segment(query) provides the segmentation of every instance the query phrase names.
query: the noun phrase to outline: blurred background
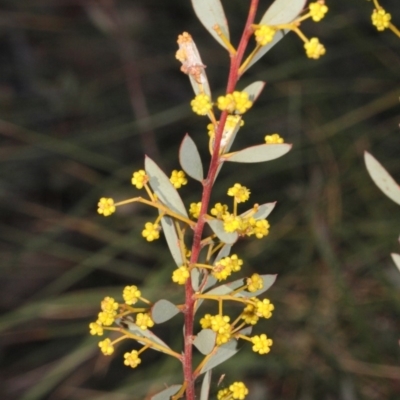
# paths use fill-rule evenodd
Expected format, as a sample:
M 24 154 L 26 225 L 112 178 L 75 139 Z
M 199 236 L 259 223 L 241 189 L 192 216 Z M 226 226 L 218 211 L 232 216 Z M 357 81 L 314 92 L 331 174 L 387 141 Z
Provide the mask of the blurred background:
M 1 292 L 0 301 L 0 398 L 25 400 L 98 399 L 129 400 L 144 399 L 169 384 L 182 382 L 179 362 L 148 350 L 139 368 L 132 370 L 123 365 L 123 352 L 135 347 L 124 342 L 111 357 L 104 357 L 97 348 L 98 338 L 88 336 L 88 323 L 95 320 L 103 296 L 119 298 L 126 284 L 138 284 L 146 298 L 157 300 L 161 289 L 167 299 L 180 301 L 170 277 L 174 265 L 163 238 L 151 245 L 140 236 L 144 223 L 154 218 L 154 211 L 137 204 L 119 208 L 114 216 L 105 219 L 96 213 L 98 199 L 103 196 L 120 200 L 138 195 L 130 182 L 132 172 L 141 168 L 146 153 L 168 172 L 178 168 L 178 147 L 188 131 L 207 159 L 207 121 L 191 112 L 192 89 L 175 56 L 177 35 L 189 30 L 198 45 L 215 96 L 224 92 L 229 62 L 227 54 L 197 21 L 189 0 L 2 0 L 0 4 L 0 225 Z M 389 31 L 379 33 L 371 24 L 372 2 L 350 0 L 343 2 L 326 1 L 331 10 L 321 23 L 306 22 L 301 27 L 308 37 L 318 36 L 327 49 L 326 55 L 317 61 L 306 58 L 301 40 L 290 33 L 242 78 L 239 89 L 258 79 L 268 82 L 261 96 L 246 117 L 235 144 L 235 149 L 262 142 L 265 134 L 279 132 L 294 149 L 281 159 L 261 164 L 228 164 L 221 172 L 212 201 L 228 201 L 225 190 L 238 181 L 252 190 L 251 203 L 279 202 L 270 217 L 271 235 L 261 240 L 242 240 L 234 249 L 245 261 L 244 272 L 278 273 L 278 279 L 267 295 L 275 305 L 274 317 L 257 327 L 257 333 L 265 332 L 275 340 L 269 356 L 255 355 L 247 343 L 236 356 L 216 369 L 213 376 L 214 392 L 221 374 L 228 374 L 221 387 L 242 378 L 250 388 L 249 400 L 400 400 L 400 276 L 389 255 L 399 251 L 400 209 L 375 186 L 366 171 L 362 152 L 369 151 L 400 181 L 399 97 L 400 93 L 400 39 Z M 238 42 L 250 1 L 223 1 L 230 24 L 233 44 Z M 182 348 L 180 316 L 154 330 L 176 349 Z M 200 185 L 192 181 L 180 191 L 187 205 L 200 199 Z M 394 24 L 400 25 L 400 11 L 396 0 L 381 1 L 392 14 Z M 272 1 L 260 0 L 260 17 Z

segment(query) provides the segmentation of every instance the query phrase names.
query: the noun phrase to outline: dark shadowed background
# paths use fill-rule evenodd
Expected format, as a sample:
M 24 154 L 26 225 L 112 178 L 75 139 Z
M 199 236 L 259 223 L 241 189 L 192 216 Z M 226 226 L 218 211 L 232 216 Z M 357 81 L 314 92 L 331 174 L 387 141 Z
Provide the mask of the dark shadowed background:
M 197 21 L 189 0 L 92 0 L 3 0 L 0 4 L 0 168 L 1 350 L 0 398 L 5 400 L 74 399 L 140 400 L 161 389 L 166 384 L 181 383 L 180 365 L 175 360 L 148 350 L 140 367 L 133 371 L 122 364 L 123 352 L 133 347 L 123 343 L 112 357 L 104 357 L 97 348 L 98 339 L 88 336 L 88 323 L 96 319 L 100 300 L 107 295 L 120 299 L 123 286 L 137 283 L 146 297 L 155 301 L 160 296 L 180 301 L 170 277 L 174 265 L 163 238 L 150 245 L 140 236 L 144 223 L 155 218 L 155 212 L 139 205 L 120 207 L 112 217 L 104 218 L 96 214 L 96 203 L 102 195 L 119 200 L 138 195 L 130 183 L 131 173 L 143 167 L 144 153 L 152 157 L 168 172 L 179 167 L 177 159 L 179 143 L 188 131 L 207 159 L 207 120 L 192 113 L 188 102 L 194 97 L 188 80 L 175 57 L 177 34 L 189 30 L 201 53 L 214 95 L 224 92 L 229 56 Z M 273 318 L 257 327 L 257 333 L 265 332 L 275 340 L 269 356 L 254 355 L 249 344 L 214 372 L 214 390 L 221 374 L 227 374 L 222 386 L 242 378 L 252 391 L 249 400 L 400 400 L 400 276 L 389 255 L 399 251 L 400 209 L 375 187 L 364 167 L 363 152 L 368 149 L 400 182 L 399 96 L 400 92 L 400 39 L 388 31 L 379 34 L 369 21 L 373 3 L 362 0 L 328 1 L 330 10 L 323 22 L 302 24 L 307 37 L 318 36 L 328 50 L 324 57 L 316 61 L 306 58 L 301 41 L 293 33 L 287 36 L 242 78 L 239 88 L 259 79 L 268 83 L 253 109 L 245 117 L 246 122 L 235 143 L 235 150 L 262 141 L 266 133 L 279 132 L 294 149 L 279 160 L 261 164 L 226 164 L 217 183 L 213 200 L 227 202 L 226 189 L 238 181 L 252 190 L 251 203 L 279 202 L 269 218 L 272 229 L 267 239 L 241 241 L 235 249 L 245 261 L 244 272 L 278 273 L 277 283 L 266 293 L 276 307 Z M 235 44 L 245 21 L 248 0 L 223 0 Z M 181 316 L 154 329 L 176 349 L 181 349 Z M 200 186 L 192 182 L 181 191 L 186 203 L 199 201 Z M 397 0 L 382 0 L 382 5 L 393 12 L 393 21 L 400 27 L 400 12 Z M 260 0 L 260 17 L 271 2 Z

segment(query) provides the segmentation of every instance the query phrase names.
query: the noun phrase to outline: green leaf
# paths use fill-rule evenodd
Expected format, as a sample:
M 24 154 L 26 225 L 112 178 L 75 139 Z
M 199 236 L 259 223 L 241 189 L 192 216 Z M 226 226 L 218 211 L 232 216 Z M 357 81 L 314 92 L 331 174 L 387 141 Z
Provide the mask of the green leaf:
M 365 151 L 364 156 L 366 167 L 371 177 L 374 182 L 382 192 L 394 202 L 400 205 L 400 188 L 399 186 L 385 169 L 372 155 Z
M 203 288 L 202 293 L 209 288 L 215 285 L 218 280 L 213 276 L 210 274 L 209 273 L 206 279 L 206 282 Z
M 200 21 L 208 31 L 224 48 L 228 48 L 213 28 L 217 24 L 227 39 L 229 40 L 229 30 L 227 20 L 220 0 L 192 0 L 192 4 L 195 12 L 197 16 Z
M 180 390 L 181 386 L 182 385 L 173 385 L 151 397 L 151 400 L 170 400 L 172 396 L 176 394 Z
M 170 216 L 165 216 L 161 219 L 161 223 L 166 240 L 171 254 L 177 266 L 183 266 L 184 262 L 179 244 L 179 239 L 176 230 L 174 221 Z
M 271 213 L 274 208 L 276 204 L 276 202 L 273 202 L 269 203 L 265 203 L 259 206 L 257 212 L 253 214 L 253 218 L 257 220 L 265 219 Z M 253 209 L 249 209 L 251 210 L 248 210 L 242 214 L 241 213 L 241 217 L 245 217 L 253 211 Z
M 237 240 L 239 235 L 235 232 L 227 232 L 224 230 L 223 223 L 222 221 L 215 219 L 211 219 L 213 220 L 207 220 L 207 222 L 210 227 L 220 240 L 222 242 L 228 244 L 234 244 Z
M 151 308 L 151 317 L 155 323 L 159 324 L 165 322 L 169 320 L 179 313 L 180 313 L 180 309 L 176 305 L 169 301 L 165 299 L 161 299 L 154 304 Z
M 237 347 L 237 341 L 233 339 L 227 343 L 223 345 L 218 347 L 214 350 L 215 352 L 209 359 L 205 364 L 199 373 L 203 373 L 208 371 L 227 360 L 233 356 L 239 351 L 236 347 Z
M 215 346 L 216 338 L 217 333 L 210 329 L 203 329 L 198 333 L 193 342 L 193 344 L 202 354 L 207 355 L 211 353 Z
M 392 253 L 391 255 L 394 262 L 399 271 L 400 271 L 400 254 Z
M 244 89 L 242 90 L 247 93 L 248 93 L 249 99 L 254 103 L 255 101 L 259 96 L 265 85 L 265 82 L 261 81 L 257 81 L 249 85 Z
M 115 320 L 117 324 L 133 333 L 134 334 L 151 340 L 155 343 L 168 349 L 171 349 L 168 345 L 152 332 L 149 329 L 143 330 L 138 326 L 134 323 L 131 317 L 125 317 L 123 318 Z M 161 351 L 161 350 L 154 348 L 153 347 L 154 350 Z M 146 343 L 144 343 L 139 340 L 139 343 L 144 344 Z
M 211 376 L 212 372 L 210 369 L 205 375 L 202 383 L 200 396 L 200 400 L 208 400 L 209 398 L 209 392 L 211 380 Z
M 188 218 L 188 215 L 182 200 L 180 196 L 177 191 L 163 171 L 159 168 L 155 162 L 146 155 L 145 162 L 145 169 L 146 173 L 149 177 L 149 183 L 152 189 L 157 195 L 161 202 L 173 211 L 187 218 Z
M 260 145 L 252 146 L 236 152 L 223 155 L 220 157 L 226 161 L 246 163 L 251 163 L 264 162 L 268 161 L 273 160 L 282 156 L 289 152 L 293 145 L 287 144 L 262 144 Z
M 202 182 L 204 178 L 203 172 L 203 168 L 202 163 L 199 152 L 196 145 L 189 135 L 187 133 L 183 140 L 180 148 L 179 155 L 180 163 L 182 168 L 189 176 L 198 181 Z
M 286 24 L 291 22 L 297 18 L 304 8 L 306 0 L 276 0 L 268 9 L 261 19 L 260 24 L 267 25 L 273 25 Z
M 287 30 L 281 30 L 276 32 L 274 36 L 273 41 L 262 47 L 260 49 L 254 56 L 250 62 L 246 67 L 244 70 L 245 71 L 247 70 L 258 61 L 282 39 L 284 38 L 289 31 Z

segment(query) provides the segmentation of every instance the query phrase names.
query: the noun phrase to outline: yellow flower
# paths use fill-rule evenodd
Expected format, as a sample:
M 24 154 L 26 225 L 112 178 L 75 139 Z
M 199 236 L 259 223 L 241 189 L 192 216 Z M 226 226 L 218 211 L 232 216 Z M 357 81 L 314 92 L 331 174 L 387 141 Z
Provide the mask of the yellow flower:
M 90 332 L 91 335 L 97 335 L 102 336 L 103 334 L 103 327 L 97 322 L 93 322 L 89 324 Z
M 228 388 L 224 388 L 226 389 L 219 390 L 217 395 L 217 399 L 220 400 L 225 400 L 229 399 L 230 395 L 230 392 Z
M 232 214 L 227 213 L 222 217 L 223 221 L 223 226 L 225 231 L 228 232 L 234 232 L 240 228 L 242 221 L 241 217 L 237 216 L 235 216 Z
M 229 386 L 229 389 L 232 394 L 233 399 L 244 400 L 247 394 L 248 394 L 248 390 L 246 386 L 245 386 L 243 382 L 235 382 Z
M 186 177 L 184 171 L 173 170 L 170 179 L 170 181 L 176 189 L 178 189 L 182 186 L 187 184 L 187 182 L 188 182 Z
M 98 203 L 98 207 L 97 212 L 105 216 L 109 216 L 115 212 L 116 208 L 114 204 L 114 200 L 111 198 L 104 198 L 104 197 L 100 199 Z
M 239 114 L 242 114 L 248 110 L 252 106 L 252 102 L 249 100 L 248 93 L 244 92 L 235 91 L 231 94 L 227 94 L 226 96 L 222 96 L 218 97 L 217 101 L 217 105 L 220 110 L 223 111 L 225 110 L 231 113 L 235 112 Z
M 142 236 L 148 241 L 150 242 L 158 239 L 159 237 L 160 226 L 157 224 L 153 224 L 149 222 L 145 224 L 145 228 L 142 232 Z
M 255 305 L 256 309 L 256 315 L 260 317 L 263 317 L 267 319 L 271 317 L 272 315 L 272 311 L 274 310 L 274 306 L 268 299 L 264 299 L 261 301 L 262 300 L 257 300 Z
M 125 353 L 124 356 L 124 364 L 127 366 L 131 366 L 129 367 L 134 368 L 136 367 L 141 363 L 141 359 L 139 358 L 138 353 L 136 350 L 133 350 L 133 351 Z
M 378 31 L 382 31 L 389 27 L 391 18 L 391 14 L 386 12 L 383 8 L 379 9 L 380 10 L 374 9 L 374 10 L 371 17 L 372 21 L 372 24 L 376 27 Z
M 265 138 L 265 142 L 268 144 L 280 144 L 284 143 L 284 139 L 280 137 L 280 135 L 276 133 L 275 133 L 271 135 L 266 135 Z
M 193 111 L 197 114 L 200 115 L 207 115 L 207 114 L 212 108 L 212 104 L 211 100 L 209 96 L 205 94 L 199 94 L 190 102 Z
M 192 217 L 194 218 L 198 218 L 200 214 L 201 208 L 201 202 L 197 202 L 199 203 L 191 203 L 190 206 L 189 212 Z
M 185 266 L 181 266 L 173 272 L 172 278 L 173 282 L 177 283 L 180 285 L 186 284 L 185 283 L 188 278 L 189 278 L 190 274 L 187 267 Z
M 201 327 L 204 329 L 210 328 L 211 326 L 211 316 L 210 314 L 206 314 L 200 321 Z
M 255 30 L 254 35 L 255 33 L 255 39 L 258 44 L 262 46 L 264 46 L 272 41 L 277 30 L 269 26 L 263 25 L 262 26 Z
M 235 183 L 233 187 L 229 188 L 227 194 L 230 196 L 234 197 L 237 203 L 239 203 L 244 202 L 248 200 L 250 195 L 250 190 L 238 183 Z
M 211 215 L 215 216 L 216 218 L 221 219 L 228 211 L 228 206 L 220 203 L 216 203 L 214 207 L 211 210 Z
M 303 45 L 306 51 L 307 57 L 314 59 L 318 59 L 319 58 L 326 53 L 326 50 L 324 46 L 319 42 L 318 38 L 313 38 Z
M 249 292 L 255 292 L 263 288 L 263 280 L 260 275 L 255 273 L 249 279 L 248 277 L 246 282 L 247 284 L 247 288 Z
M 110 355 L 114 352 L 114 348 L 109 338 L 99 342 L 98 344 L 102 353 L 105 355 Z
M 126 286 L 123 291 L 123 297 L 126 304 L 131 305 L 135 304 L 138 300 L 141 295 L 140 289 L 139 291 L 137 287 L 138 286 L 133 285 L 131 286 Z
M 311 16 L 314 22 L 318 22 L 322 19 L 323 19 L 325 15 L 328 11 L 328 8 L 323 0 L 314 3 L 310 3 L 309 8 Z
M 268 235 L 270 226 L 268 221 L 266 220 L 255 220 L 254 218 L 250 219 L 251 225 L 251 230 L 248 234 L 250 237 L 253 233 L 259 240 L 263 237 Z
M 251 304 L 248 304 L 244 309 L 244 310 L 241 315 L 241 317 L 245 322 L 245 323 L 250 325 L 254 325 L 258 322 L 259 318 L 256 314 L 255 311 L 255 306 Z
M 273 343 L 272 339 L 267 338 L 267 335 L 263 334 L 259 335 L 257 335 L 251 338 L 251 340 L 253 344 L 252 350 L 257 353 L 262 354 L 266 354 L 270 352 L 270 347 L 271 347 Z
M 210 319 L 211 325 L 211 329 L 216 332 L 220 334 L 226 334 L 231 332 L 231 327 L 229 323 L 230 319 L 229 316 L 217 315 L 213 316 L 212 315 Z
M 137 325 L 141 328 L 139 329 L 146 330 L 149 326 L 150 328 L 154 326 L 154 323 L 151 317 L 148 313 L 138 313 L 136 317 L 136 325 Z
M 133 185 L 138 189 L 142 189 L 147 182 L 149 181 L 149 177 L 146 174 L 144 170 L 140 170 L 138 171 L 133 173 L 133 175 L 131 181 L 132 185 Z

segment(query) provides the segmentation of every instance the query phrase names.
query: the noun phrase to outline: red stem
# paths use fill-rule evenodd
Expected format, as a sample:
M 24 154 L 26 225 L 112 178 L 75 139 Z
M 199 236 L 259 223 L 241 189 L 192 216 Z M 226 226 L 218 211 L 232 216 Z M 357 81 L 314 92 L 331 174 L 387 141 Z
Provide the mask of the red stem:
M 219 164 L 219 152 L 222 135 L 228 114 L 227 111 L 222 111 L 216 132 L 215 143 L 207 176 L 203 183 L 202 204 L 199 218 L 194 230 L 194 236 L 190 264 L 195 264 L 198 260 L 201 247 L 201 240 L 205 223 L 206 222 L 205 215 L 207 211 L 213 185 Z M 191 281 L 189 278 L 185 285 L 185 323 L 183 369 L 186 386 L 186 400 L 195 400 L 194 382 L 195 380 L 192 369 L 192 352 L 194 309 L 195 300 Z M 251 0 L 249 12 L 245 27 L 236 54 L 231 56 L 231 61 L 226 93 L 231 93 L 233 92 L 240 77 L 239 72 L 239 68 L 241 63 L 250 38 L 253 32 L 251 26 L 254 22 L 259 0 Z

